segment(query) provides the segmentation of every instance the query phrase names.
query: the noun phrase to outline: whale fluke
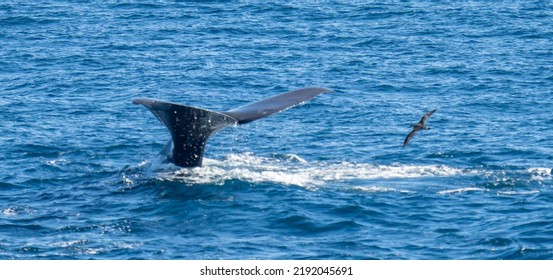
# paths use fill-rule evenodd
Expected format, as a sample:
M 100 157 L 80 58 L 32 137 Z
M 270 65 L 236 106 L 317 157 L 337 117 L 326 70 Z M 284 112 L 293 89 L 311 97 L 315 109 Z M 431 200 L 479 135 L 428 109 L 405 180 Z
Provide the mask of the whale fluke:
M 425 114 L 417 124 L 413 125 L 413 130 L 409 133 L 405 139 L 403 144 L 403 148 L 405 148 L 417 132 L 422 129 L 427 130 L 428 130 L 431 128 L 425 125 L 426 120 L 437 110 L 435 109 Z
M 331 92 L 331 90 L 323 88 L 304 88 L 275 96 L 227 111 L 223 113 L 232 117 L 238 120 L 239 124 L 244 124 L 279 112 L 293 106 L 307 101 L 322 93 Z
M 163 149 L 161 153 L 177 166 L 186 167 L 194 167 L 202 165 L 205 146 L 209 137 L 225 127 L 240 124 L 244 124 L 277 113 L 293 106 L 307 101 L 320 94 L 332 91 L 324 88 L 304 88 L 275 96 L 256 102 L 224 112 L 218 112 L 174 103 L 151 99 L 143 98 L 133 100 L 133 104 L 141 104 L 147 108 L 167 127 L 171 135 L 171 139 Z
M 237 120 L 227 115 L 199 108 L 151 99 L 137 99 L 132 102 L 135 104 L 141 104 L 148 108 L 168 129 L 171 134 L 171 141 L 169 141 L 161 153 L 167 156 L 170 161 L 179 166 L 186 167 L 201 166 L 204 152 L 205 145 L 209 137 L 224 127 L 237 124 Z

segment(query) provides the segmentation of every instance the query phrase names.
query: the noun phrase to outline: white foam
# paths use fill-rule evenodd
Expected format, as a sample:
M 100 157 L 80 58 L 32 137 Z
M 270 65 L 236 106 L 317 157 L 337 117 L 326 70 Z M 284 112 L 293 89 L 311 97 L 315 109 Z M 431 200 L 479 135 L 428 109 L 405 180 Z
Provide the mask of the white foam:
M 46 164 L 51 166 L 55 166 L 66 165 L 70 162 L 68 160 L 61 158 L 63 159 L 58 159 L 46 161 Z
M 122 176 L 122 180 L 125 185 L 130 186 L 134 184 L 134 181 L 131 179 L 132 178 L 124 174 Z
M 13 207 L 8 207 L 1 210 L 1 214 L 5 216 L 10 217 L 16 216 L 22 214 L 30 214 L 35 212 L 36 210 L 30 207 L 26 206 L 15 206 Z
M 13 216 L 17 215 L 17 213 L 15 209 L 11 208 L 6 208 L 2 210 L 2 214 L 6 216 Z
M 58 247 L 63 248 L 72 247 L 80 245 L 83 245 L 88 242 L 85 240 L 72 240 L 74 241 L 70 241 L 56 242 L 49 245 L 52 247 Z
M 321 178 L 328 180 L 353 179 L 381 179 L 404 178 L 435 177 L 440 176 L 445 177 L 459 175 L 464 173 L 462 169 L 454 168 L 441 165 L 389 165 L 367 164 L 362 164 L 340 163 L 342 164 L 331 165 L 324 167 L 316 167 L 314 171 L 320 171 Z
M 232 154 L 222 160 L 204 159 L 204 166 L 196 168 L 181 168 L 176 171 L 172 170 L 156 174 L 167 180 L 178 180 L 193 184 L 223 183 L 227 180 L 241 180 L 254 183 L 269 182 L 287 185 L 293 185 L 305 187 L 317 187 L 329 182 L 343 181 L 360 179 L 364 180 L 379 179 L 439 177 L 455 176 L 470 173 L 466 170 L 442 165 L 403 165 L 399 164 L 387 165 L 342 162 L 336 163 L 309 162 L 296 155 L 286 155 L 282 157 L 274 158 L 257 157 L 250 153 L 243 154 Z
M 530 168 L 526 169 L 526 173 L 530 174 L 530 179 L 534 181 L 543 181 L 548 179 L 552 179 L 551 173 L 552 169 L 550 168 L 537 167 L 535 168 Z

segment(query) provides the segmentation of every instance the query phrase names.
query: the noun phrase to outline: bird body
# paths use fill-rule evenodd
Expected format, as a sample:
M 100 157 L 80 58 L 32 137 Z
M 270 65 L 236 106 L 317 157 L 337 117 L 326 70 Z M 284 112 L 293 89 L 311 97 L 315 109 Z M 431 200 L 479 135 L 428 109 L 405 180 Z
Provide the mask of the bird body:
M 419 130 L 428 130 L 431 128 L 427 126 L 426 127 L 425 123 L 428 118 L 437 110 L 435 109 L 425 114 L 417 124 L 412 125 L 413 129 L 412 130 L 407 136 L 404 141 L 403 146 L 404 149 L 407 146 L 410 141 Z

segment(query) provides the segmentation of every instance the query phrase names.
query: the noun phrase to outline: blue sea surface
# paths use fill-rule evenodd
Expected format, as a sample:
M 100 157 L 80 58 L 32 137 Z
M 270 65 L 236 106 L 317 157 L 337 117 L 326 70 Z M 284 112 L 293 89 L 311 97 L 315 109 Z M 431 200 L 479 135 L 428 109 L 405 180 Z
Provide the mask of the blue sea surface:
M 29 1 L 4 0 L 0 2 L 0 259 L 553 259 L 553 5 L 548 1 L 451 1 L 378 2 L 374 1 Z M 144 107 L 131 104 L 136 97 L 154 98 L 219 111 L 224 111 L 291 90 L 314 86 L 334 89 L 302 105 L 248 124 L 224 129 L 208 141 L 203 168 L 180 168 L 166 162 L 159 152 L 170 138 L 167 129 Z M 436 107 L 437 111 L 426 122 L 433 129 L 419 132 L 405 149 L 402 141 L 422 115 Z

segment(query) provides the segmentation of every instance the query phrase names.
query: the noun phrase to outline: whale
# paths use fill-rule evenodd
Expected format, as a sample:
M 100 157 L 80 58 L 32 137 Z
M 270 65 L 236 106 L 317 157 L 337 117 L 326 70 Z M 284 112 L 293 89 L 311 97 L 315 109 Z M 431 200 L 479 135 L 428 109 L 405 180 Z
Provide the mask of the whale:
M 175 165 L 182 167 L 198 167 L 202 166 L 205 148 L 207 142 L 209 138 L 225 127 L 245 124 L 277 113 L 297 105 L 302 104 L 319 95 L 333 91 L 329 89 L 318 87 L 310 87 L 296 90 L 274 96 L 226 111 L 220 112 L 160 100 L 144 98 L 133 99 L 133 104 L 142 105 L 149 109 L 170 132 L 171 138 L 160 153 Z

